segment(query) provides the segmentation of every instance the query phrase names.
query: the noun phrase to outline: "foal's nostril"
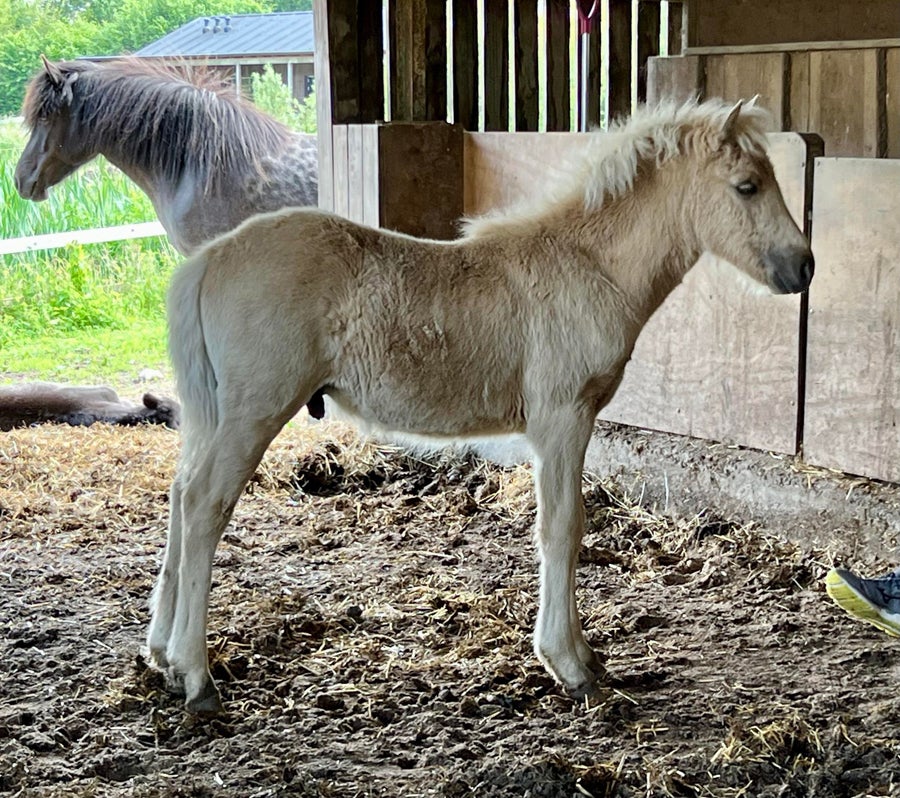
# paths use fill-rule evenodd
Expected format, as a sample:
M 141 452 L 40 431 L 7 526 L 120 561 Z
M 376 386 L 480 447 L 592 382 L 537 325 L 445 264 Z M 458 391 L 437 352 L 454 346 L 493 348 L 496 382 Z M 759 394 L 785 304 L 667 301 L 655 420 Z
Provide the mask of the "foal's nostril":
M 800 278 L 804 288 L 809 288 L 815 271 L 815 259 L 810 251 L 806 256 L 804 256 L 800 264 Z

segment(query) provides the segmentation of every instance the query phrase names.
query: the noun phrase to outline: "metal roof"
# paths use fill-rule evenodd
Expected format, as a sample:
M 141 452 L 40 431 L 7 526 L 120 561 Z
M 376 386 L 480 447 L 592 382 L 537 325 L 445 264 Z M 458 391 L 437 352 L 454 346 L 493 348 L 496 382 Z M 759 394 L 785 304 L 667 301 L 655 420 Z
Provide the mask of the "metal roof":
M 161 57 L 287 56 L 314 53 L 313 15 L 311 11 L 200 17 L 138 50 L 134 56 Z

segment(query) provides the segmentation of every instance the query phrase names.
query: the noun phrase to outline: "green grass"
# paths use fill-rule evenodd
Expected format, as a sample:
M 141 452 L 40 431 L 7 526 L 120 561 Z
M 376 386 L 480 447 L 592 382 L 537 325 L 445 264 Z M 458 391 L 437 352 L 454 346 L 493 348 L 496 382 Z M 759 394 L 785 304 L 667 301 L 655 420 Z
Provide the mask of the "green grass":
M 23 378 L 75 382 L 106 382 L 123 385 L 132 381 L 143 367 L 168 371 L 165 349 L 165 294 L 172 271 L 181 258 L 164 238 L 149 238 L 107 244 L 70 246 L 47 251 L 0 256 L 0 381 Z M 150 201 L 128 178 L 100 158 L 52 189 L 49 200 L 41 204 L 20 199 L 13 184 L 14 168 L 26 140 L 18 122 L 0 120 L 0 239 L 150 221 L 156 218 Z

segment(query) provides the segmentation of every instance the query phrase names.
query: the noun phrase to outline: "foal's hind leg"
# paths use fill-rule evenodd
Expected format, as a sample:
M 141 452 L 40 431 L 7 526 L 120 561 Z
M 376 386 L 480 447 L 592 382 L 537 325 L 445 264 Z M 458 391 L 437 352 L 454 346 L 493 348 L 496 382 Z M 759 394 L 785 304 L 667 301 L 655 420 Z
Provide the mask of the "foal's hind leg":
M 173 624 L 177 594 L 178 573 L 181 554 L 182 502 L 182 484 L 181 463 L 173 483 L 170 492 L 170 518 L 167 539 L 161 569 L 150 602 L 152 616 L 147 636 L 147 645 L 152 663 L 163 670 L 169 666 L 165 654 Z
M 529 419 L 527 434 L 536 454 L 536 483 L 538 507 L 536 538 L 540 556 L 540 605 L 535 632 L 535 651 L 549 672 L 574 695 L 579 698 L 594 692 L 596 682 L 603 672 L 599 659 L 584 639 L 575 595 L 577 562 L 584 526 L 583 500 L 581 491 L 584 456 L 593 425 L 594 414 L 580 405 L 561 409 Z
M 202 714 L 217 714 L 222 708 L 218 693 L 208 669 L 206 634 L 209 595 L 213 556 L 219 540 L 232 515 L 235 504 L 270 443 L 283 425 L 285 417 L 277 421 L 270 418 L 263 421 L 238 415 L 222 416 L 215 432 L 205 444 L 203 454 L 193 461 L 183 475 L 181 552 L 174 617 L 165 655 L 172 677 L 177 681 L 183 680 L 187 710 Z

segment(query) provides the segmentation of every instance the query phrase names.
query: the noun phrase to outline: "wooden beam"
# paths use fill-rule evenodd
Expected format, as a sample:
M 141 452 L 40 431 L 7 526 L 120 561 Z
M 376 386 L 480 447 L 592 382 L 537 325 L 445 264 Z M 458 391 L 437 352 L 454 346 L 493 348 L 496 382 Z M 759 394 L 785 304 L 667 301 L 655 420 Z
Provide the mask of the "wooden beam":
M 315 50 L 316 102 L 318 162 L 319 166 L 318 183 L 318 207 L 327 210 L 333 210 L 332 135 L 332 85 L 330 67 L 330 51 L 328 29 L 328 0 L 314 0 L 313 15 Z
M 609 69 L 607 86 L 608 94 L 608 123 L 619 117 L 630 115 L 632 108 L 631 100 L 632 94 L 632 64 L 631 57 L 632 35 L 632 0 L 609 0 Z
M 552 131 L 566 131 L 571 129 L 570 70 L 570 4 L 565 0 L 547 0 L 546 14 L 547 32 L 546 48 L 547 56 L 547 130 Z
M 640 0 L 637 5 L 637 102 L 645 102 L 647 95 L 647 71 L 649 58 L 658 56 L 660 52 L 660 38 L 661 16 L 659 3 L 646 0 Z
M 515 100 L 516 130 L 525 131 L 534 131 L 538 130 L 539 113 L 538 64 L 537 53 L 538 45 L 537 0 L 517 0 L 514 4 L 515 82 Z
M 670 1 L 668 5 L 667 50 L 667 55 L 672 56 L 679 55 L 683 52 L 685 35 L 684 24 L 686 16 L 684 12 L 684 3 Z
M 492 0 L 484 4 L 484 61 L 485 81 L 484 96 L 485 130 L 496 131 L 507 131 L 509 127 L 509 23 L 508 0 Z
M 446 121 L 447 115 L 447 32 L 446 3 L 442 0 L 425 0 L 425 83 L 424 116 L 425 120 Z
M 454 121 L 468 130 L 476 130 L 478 126 L 478 56 L 476 0 L 453 0 L 453 93 Z

